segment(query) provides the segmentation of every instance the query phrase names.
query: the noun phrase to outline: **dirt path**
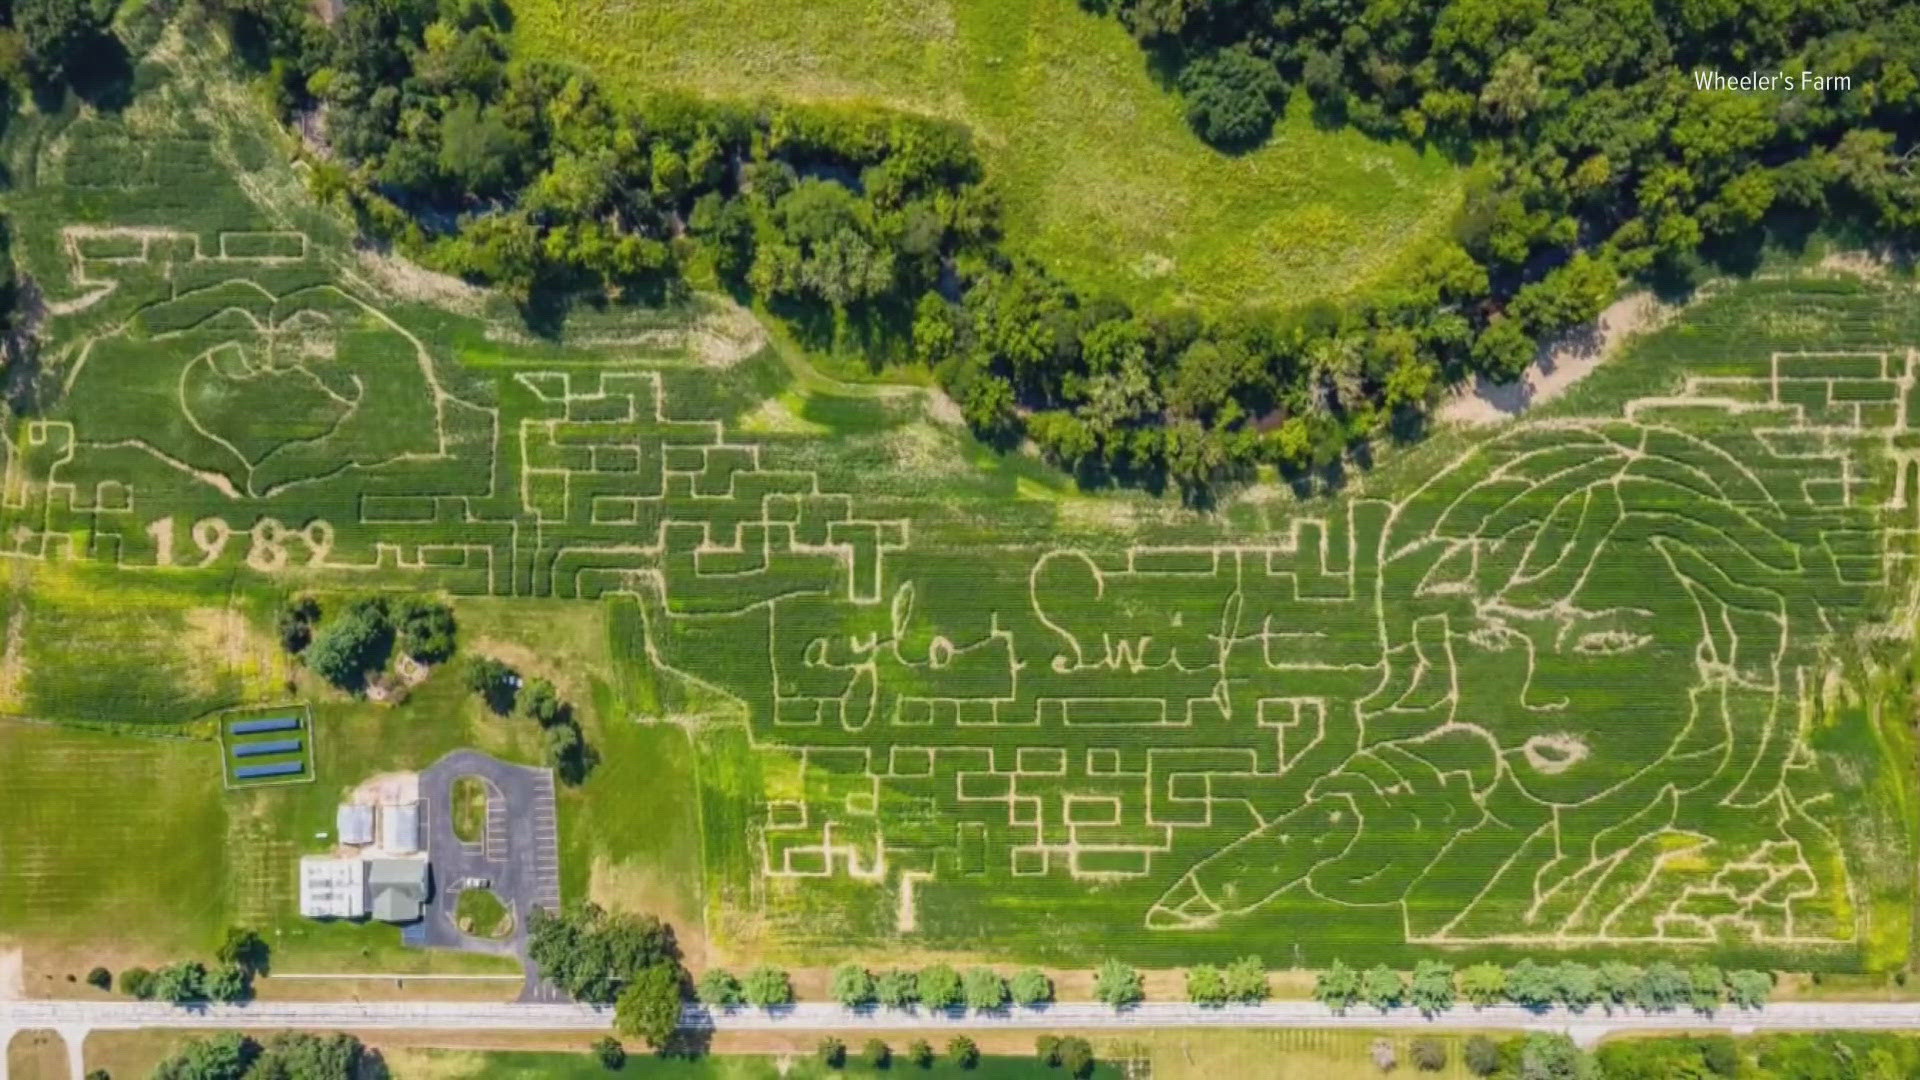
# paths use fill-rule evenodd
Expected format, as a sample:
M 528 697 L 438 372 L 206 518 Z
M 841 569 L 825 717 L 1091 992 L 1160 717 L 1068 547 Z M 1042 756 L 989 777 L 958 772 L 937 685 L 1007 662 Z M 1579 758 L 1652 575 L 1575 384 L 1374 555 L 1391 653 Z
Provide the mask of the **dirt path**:
M 1679 309 L 1660 303 L 1650 292 L 1639 291 L 1622 298 L 1604 310 L 1593 323 L 1566 334 L 1529 367 L 1520 380 L 1502 385 L 1480 379 L 1460 389 L 1436 411 L 1440 420 L 1474 426 L 1496 424 L 1561 395 L 1592 372 L 1632 337 L 1659 327 Z

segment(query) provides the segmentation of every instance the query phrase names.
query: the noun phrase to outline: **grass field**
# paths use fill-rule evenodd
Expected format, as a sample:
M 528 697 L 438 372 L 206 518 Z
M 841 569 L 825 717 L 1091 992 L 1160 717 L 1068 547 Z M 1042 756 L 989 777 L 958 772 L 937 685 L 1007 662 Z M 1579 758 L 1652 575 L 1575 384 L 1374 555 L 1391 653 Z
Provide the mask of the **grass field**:
M 464 931 L 479 937 L 501 938 L 512 932 L 513 923 L 512 915 L 496 894 L 486 889 L 466 889 L 461 892 L 456 905 L 456 919 Z
M 804 962 L 945 951 L 1082 968 L 1105 953 L 1164 968 L 1255 952 L 1275 967 L 1560 951 L 1836 969 L 1893 969 L 1910 956 L 1916 821 L 1907 713 L 1920 434 L 1919 309 L 1899 287 L 1787 276 L 1723 289 L 1531 420 L 1484 432 L 1449 430 L 1311 503 L 1277 490 L 1232 492 L 1227 513 L 1203 517 L 1142 496 L 1093 498 L 1020 458 L 995 459 L 904 391 L 845 391 L 764 349 L 720 360 L 700 351 L 696 309 L 655 316 L 634 344 L 525 344 L 479 310 L 440 310 L 379 285 L 269 155 L 244 150 L 267 122 L 202 82 L 211 111 L 39 118 L 15 154 L 17 248 L 60 305 L 46 327 L 52 397 L 10 432 L 0 513 L 0 700 L 10 712 L 71 724 L 1 726 L 0 788 L 28 810 L 0 818 L 0 931 L 162 953 L 204 953 L 230 921 L 264 928 L 280 971 L 474 971 L 499 962 L 407 951 L 391 927 L 322 927 L 294 915 L 293 860 L 322 848 L 341 794 L 377 773 L 421 768 L 460 745 L 539 762 L 538 725 L 492 714 L 444 668 L 395 708 L 347 698 L 280 656 L 272 620 L 288 593 L 313 590 L 325 612 L 372 588 L 449 596 L 462 648 L 556 683 L 600 760 L 560 804 L 563 893 L 672 919 L 691 960 Z M 209 715 L 293 697 L 312 702 L 314 783 L 225 793 Z M 169 139 L 161 174 L 210 180 L 196 216 L 163 226 L 173 189 L 109 167 L 127 147 Z M 98 798 L 102 775 L 151 778 L 139 797 Z M 1040 4 L 1030 15 L 1064 24 L 1090 17 Z
M 48 1030 L 23 1030 L 15 1033 L 6 1049 L 9 1080 L 63 1080 L 70 1075 L 64 1041 L 59 1033 Z
M 940 1057 L 926 1070 L 899 1061 L 889 1068 L 875 1069 L 858 1060 L 864 1040 L 851 1044 L 848 1062 L 840 1069 L 828 1069 L 810 1056 L 711 1055 L 693 1059 L 631 1055 L 617 1075 L 649 1080 L 814 1080 L 827 1077 L 911 1075 L 935 1078 L 974 1078 L 978 1080 L 1048 1080 L 1063 1075 L 1029 1058 L 984 1055 L 975 1067 L 964 1070 Z M 395 1080 L 440 1080 L 456 1076 L 474 1080 L 598 1080 L 610 1074 L 590 1054 L 438 1051 L 413 1051 L 397 1059 Z M 1100 1063 L 1091 1075 L 1098 1080 L 1120 1080 L 1121 1072 L 1110 1064 Z M 898 1054 L 904 1045 L 891 1048 Z
M 991 176 L 1004 192 L 1010 245 L 1045 262 L 1079 285 L 1139 300 L 1179 298 L 1214 307 L 1232 303 L 1295 303 L 1340 293 L 1380 276 L 1415 240 L 1444 230 L 1462 192 L 1462 173 L 1439 155 L 1373 142 L 1351 131 L 1322 131 L 1309 119 L 1303 95 L 1267 147 L 1236 158 L 1206 148 L 1186 127 L 1177 95 L 1157 83 L 1119 21 L 1064 0 L 853 0 L 773 5 L 721 0 L 665 5 L 622 0 L 513 0 L 517 39 L 531 55 L 585 62 L 616 90 L 635 94 L 663 87 L 726 95 L 875 100 L 964 120 L 978 132 Z
M 479 843 L 484 834 L 488 801 L 484 783 L 477 777 L 460 777 L 455 780 L 451 793 L 453 804 L 451 808 L 455 835 L 464 842 Z

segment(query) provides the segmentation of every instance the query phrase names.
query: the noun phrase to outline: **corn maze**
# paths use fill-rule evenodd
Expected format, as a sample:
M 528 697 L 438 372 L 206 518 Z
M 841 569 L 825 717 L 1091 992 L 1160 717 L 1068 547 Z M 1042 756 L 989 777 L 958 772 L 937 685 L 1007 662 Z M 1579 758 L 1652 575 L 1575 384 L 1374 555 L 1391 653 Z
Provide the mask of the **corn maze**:
M 487 395 L 450 390 L 432 346 L 374 304 L 325 279 L 298 233 L 193 234 L 85 227 L 63 233 L 80 308 L 137 289 L 133 316 L 74 350 L 61 402 L 7 444 L 0 551 L 11 558 L 105 561 L 132 573 L 215 566 L 306 582 L 441 589 L 473 596 L 638 599 L 654 664 L 741 704 L 754 748 L 797 764 L 799 784 L 757 801 L 757 872 L 768 886 L 879 889 L 900 932 L 947 944 L 1047 909 L 1067 928 L 1147 942 L 1388 940 L 1429 945 L 1746 944 L 1762 948 L 1848 948 L 1861 904 L 1841 839 L 1849 816 L 1822 781 L 1814 741 L 1837 649 L 1890 629 L 1907 596 L 1920 483 L 1920 361 L 1908 351 L 1762 355 L 1606 416 L 1515 424 L 1404 491 L 1366 493 L 1241 542 L 1100 548 L 918 543 L 912 513 L 878 511 L 712 419 L 680 416 L 657 371 L 605 363 L 502 368 Z

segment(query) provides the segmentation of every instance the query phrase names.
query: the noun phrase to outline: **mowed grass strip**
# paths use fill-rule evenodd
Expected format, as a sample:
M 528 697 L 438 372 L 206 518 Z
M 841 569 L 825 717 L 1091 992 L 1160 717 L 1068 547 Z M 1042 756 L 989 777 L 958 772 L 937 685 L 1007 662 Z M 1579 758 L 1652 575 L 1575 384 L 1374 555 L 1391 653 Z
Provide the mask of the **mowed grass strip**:
M 762 4 L 739 0 L 694 0 L 672 5 L 626 0 L 513 0 L 517 38 L 526 54 L 586 63 L 618 95 L 634 97 L 661 87 L 732 96 L 870 100 L 958 119 L 973 126 L 1004 199 L 1009 241 L 1087 289 L 1116 292 L 1135 302 L 1184 298 L 1208 307 L 1239 303 L 1296 303 L 1339 294 L 1382 276 L 1411 241 L 1443 230 L 1463 190 L 1463 173 L 1439 154 L 1315 127 L 1301 93 L 1270 144 L 1246 156 L 1225 156 L 1205 146 L 1187 129 L 1178 95 L 1156 82 L 1139 49 L 1115 19 L 1085 11 L 1070 0 L 824 0 Z

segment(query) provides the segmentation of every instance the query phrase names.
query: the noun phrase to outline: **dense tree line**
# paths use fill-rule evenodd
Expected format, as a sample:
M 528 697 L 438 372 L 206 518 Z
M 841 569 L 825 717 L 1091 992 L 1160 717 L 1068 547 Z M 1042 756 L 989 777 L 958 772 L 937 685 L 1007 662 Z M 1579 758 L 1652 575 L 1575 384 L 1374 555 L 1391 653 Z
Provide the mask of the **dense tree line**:
M 1635 1007 L 1652 1013 L 1686 1008 L 1709 1015 L 1727 1003 L 1742 1009 L 1758 1009 L 1766 1004 L 1774 984 L 1770 974 L 1746 969 L 1728 973 L 1705 961 L 1684 968 L 1662 960 L 1642 967 L 1612 960 L 1595 966 L 1573 961 L 1544 964 L 1525 959 L 1507 967 L 1480 962 L 1457 971 L 1440 961 L 1421 961 L 1409 977 L 1383 964 L 1361 972 L 1337 960 L 1317 976 L 1313 998 L 1340 1014 L 1361 1001 L 1383 1011 L 1408 1004 L 1429 1015 L 1446 1011 L 1461 997 L 1477 1007 L 1507 1002 L 1537 1009 L 1560 1004 L 1572 1009 Z
M 600 761 L 598 753 L 587 741 L 570 703 L 563 700 L 552 682 L 544 678 L 525 679 L 511 667 L 494 657 L 472 656 L 465 666 L 466 687 L 480 697 L 497 716 L 517 713 L 538 723 L 542 731 L 542 743 L 546 760 L 561 781 L 573 787 L 583 783 Z
M 276 1034 L 263 1043 L 237 1032 L 226 1032 L 191 1040 L 155 1067 L 153 1080 L 383 1080 L 389 1074 L 379 1055 L 350 1034 L 338 1033 L 319 1035 L 295 1032 Z
M 579 903 L 558 915 L 536 907 L 529 918 L 528 958 L 537 965 L 543 977 L 578 1001 L 615 1005 L 615 1026 L 622 1034 L 643 1039 L 652 1048 L 669 1046 L 677 1027 L 688 981 L 671 927 L 652 917 L 611 913 L 591 903 Z
M 1413 433 L 1442 387 L 1477 373 L 1510 379 L 1534 357 L 1540 340 L 1594 317 L 1631 278 L 1686 278 L 1703 257 L 1752 245 L 1763 225 L 1835 215 L 1885 233 L 1909 234 L 1920 221 L 1920 180 L 1911 175 L 1920 9 L 1886 0 L 1748 12 L 1698 3 L 1667 10 L 1571 0 L 1301 3 L 1290 0 L 1116 0 L 1117 15 L 1173 66 L 1193 125 L 1214 143 L 1237 148 L 1263 141 L 1292 87 L 1307 93 L 1323 115 L 1389 137 L 1443 142 L 1481 157 L 1455 236 L 1409 255 L 1409 271 L 1351 301 L 1283 312 L 1134 311 L 1110 298 L 1083 295 L 997 246 L 995 204 L 966 130 L 946 122 L 865 107 L 707 101 L 659 94 L 632 106 L 613 102 L 579 71 L 513 58 L 498 10 L 482 0 L 363 0 L 327 31 L 302 0 L 206 0 L 260 64 L 281 109 L 323 116 L 329 155 L 313 171 L 318 191 L 347 200 L 368 232 L 391 239 L 425 264 L 508 289 L 539 319 L 572 295 L 651 299 L 711 278 L 762 301 L 813 340 L 928 363 L 982 436 L 1008 445 L 1025 437 L 1084 481 L 1170 484 L 1196 495 L 1263 462 L 1307 475 L 1386 435 Z M 1697 65 L 1849 73 L 1853 90 L 1765 95 L 1696 91 L 1687 70 Z

